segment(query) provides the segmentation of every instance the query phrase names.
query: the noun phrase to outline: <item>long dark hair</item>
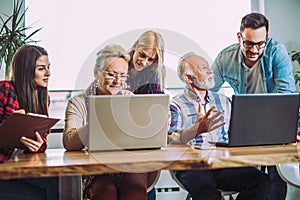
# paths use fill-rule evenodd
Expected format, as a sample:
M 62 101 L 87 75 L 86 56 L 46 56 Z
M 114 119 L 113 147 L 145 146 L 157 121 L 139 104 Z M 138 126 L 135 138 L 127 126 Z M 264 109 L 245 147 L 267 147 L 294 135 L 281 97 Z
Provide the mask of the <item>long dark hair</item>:
M 35 76 L 36 62 L 42 55 L 48 56 L 47 51 L 43 48 L 38 46 L 32 45 L 24 45 L 16 52 L 13 58 L 12 63 L 12 80 L 18 97 L 18 101 L 21 109 L 25 109 L 25 112 L 29 112 L 34 113 L 48 115 L 48 105 L 49 101 L 48 96 L 48 92 L 47 88 L 37 86 L 34 80 Z

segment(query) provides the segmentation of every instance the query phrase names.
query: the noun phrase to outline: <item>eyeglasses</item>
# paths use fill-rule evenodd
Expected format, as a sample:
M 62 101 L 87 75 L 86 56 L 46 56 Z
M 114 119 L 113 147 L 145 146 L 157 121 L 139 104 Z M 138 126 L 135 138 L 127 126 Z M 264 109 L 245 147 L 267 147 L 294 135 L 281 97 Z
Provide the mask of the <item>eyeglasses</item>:
M 240 34 L 243 42 L 243 46 L 246 48 L 250 48 L 249 49 L 253 47 L 255 45 L 257 49 L 261 49 L 265 47 L 266 45 L 266 41 L 262 41 L 255 43 L 250 41 L 244 40 L 244 38 L 241 32 Z
M 107 78 L 115 80 L 118 78 L 122 81 L 126 81 L 129 76 L 128 74 L 120 74 L 112 72 L 102 70 L 98 70 L 100 71 L 107 76 Z

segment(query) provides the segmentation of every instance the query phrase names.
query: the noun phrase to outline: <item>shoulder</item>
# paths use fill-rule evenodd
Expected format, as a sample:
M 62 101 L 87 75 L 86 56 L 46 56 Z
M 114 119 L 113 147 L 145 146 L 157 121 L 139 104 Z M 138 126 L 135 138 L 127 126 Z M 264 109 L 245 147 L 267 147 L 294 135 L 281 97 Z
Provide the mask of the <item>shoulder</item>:
M 229 55 L 238 53 L 240 49 L 240 44 L 238 43 L 234 43 L 236 44 L 233 44 L 227 47 L 222 50 L 221 51 L 219 54 L 219 56 L 225 55 Z
M 4 109 L 4 112 L 11 113 L 15 110 L 19 109 L 19 107 L 18 98 L 12 82 L 10 81 L 0 81 L 0 107 L 3 107 L 1 108 Z M 0 116 L 0 120 L 1 122 L 1 118 Z M 3 108 L 4 105 L 5 108 Z M 3 111 L 2 109 L 2 113 Z
M 184 93 L 180 94 L 179 94 L 171 98 L 170 103 L 172 105 L 176 105 L 177 107 L 181 107 L 191 103 Z
M 227 47 L 222 50 L 221 50 L 212 64 L 212 68 L 214 69 L 214 68 L 223 66 L 225 68 L 229 65 L 233 63 L 234 62 L 241 62 L 241 54 L 240 45 L 238 42 Z
M 284 45 L 278 41 L 277 41 L 274 39 L 270 37 L 267 40 L 266 46 L 265 49 L 265 54 L 272 54 L 280 52 L 281 53 L 283 52 L 287 54 L 287 51 Z
M 213 91 L 207 90 L 209 96 L 215 96 L 219 98 L 225 98 L 227 97 L 223 94 L 219 92 L 215 92 Z
M 283 44 L 271 37 L 270 36 L 267 40 L 266 44 L 266 48 L 271 47 L 276 47 L 284 45 Z
M 81 117 L 83 120 L 86 117 L 87 113 L 87 108 L 85 98 L 85 92 L 84 92 L 75 96 L 74 96 L 68 100 L 67 106 L 65 112 L 66 116 L 76 116 L 74 115 Z
M 0 81 L 0 91 L 3 95 L 4 94 L 12 93 L 16 95 L 16 93 L 13 83 L 10 81 L 2 80 L 4 81 Z
M 178 94 L 171 98 L 171 101 L 179 101 L 183 99 L 184 99 L 185 95 L 183 92 L 182 94 Z
M 14 89 L 14 87 L 11 81 L 3 80 L 1 81 L 0 82 L 0 87 L 3 88 L 10 88 Z
M 209 98 L 214 99 L 215 101 L 217 100 L 221 102 L 219 103 L 226 102 L 228 102 L 226 101 L 230 102 L 230 98 L 229 98 L 225 95 L 221 93 L 217 92 L 215 92 L 208 90 L 208 94 Z
M 75 96 L 73 96 L 73 97 L 69 99 L 69 104 L 72 103 L 72 104 L 81 105 L 85 105 L 85 92 L 83 92 Z

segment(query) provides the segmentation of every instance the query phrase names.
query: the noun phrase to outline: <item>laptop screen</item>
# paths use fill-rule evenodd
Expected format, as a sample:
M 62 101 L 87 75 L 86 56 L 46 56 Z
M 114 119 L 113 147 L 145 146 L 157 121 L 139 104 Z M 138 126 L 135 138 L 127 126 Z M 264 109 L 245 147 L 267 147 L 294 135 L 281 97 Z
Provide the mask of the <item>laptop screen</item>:
M 89 151 L 132 149 L 137 149 L 158 148 L 166 146 L 167 142 L 168 117 L 169 101 L 169 95 L 132 95 L 128 96 L 118 95 L 109 95 L 89 96 Z
M 245 94 L 233 95 L 231 116 L 229 130 L 229 146 L 259 145 L 282 144 L 293 143 L 296 141 L 299 107 L 299 93 L 287 94 L 272 94 Z

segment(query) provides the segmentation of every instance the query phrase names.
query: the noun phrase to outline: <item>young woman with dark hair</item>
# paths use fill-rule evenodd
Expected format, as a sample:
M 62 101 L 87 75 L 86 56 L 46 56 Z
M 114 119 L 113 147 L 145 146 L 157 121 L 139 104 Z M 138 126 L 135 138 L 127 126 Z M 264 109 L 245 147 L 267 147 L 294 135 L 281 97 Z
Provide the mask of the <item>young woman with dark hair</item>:
M 12 64 L 12 79 L 9 81 L 4 80 L 0 82 L 0 124 L 10 117 L 11 114 L 15 112 L 24 113 L 31 113 L 41 115 L 48 117 L 49 96 L 47 88 L 50 74 L 51 76 L 49 59 L 47 51 L 43 48 L 35 45 L 24 45 L 17 51 L 13 57 Z M 27 194 L 29 199 L 58 199 L 58 178 L 32 178 L 30 179 L 0 180 L 0 186 L 10 184 L 14 189 L 13 193 L 7 194 L 10 192 L 1 190 L 0 195 L 14 199 L 24 199 Z M 47 133 L 41 133 L 35 132 L 36 140 L 25 137 L 21 137 L 20 140 L 26 147 L 23 153 L 37 153 L 44 152 L 47 147 Z M 4 162 L 8 160 L 17 149 L 12 148 L 0 148 L 0 162 Z M 28 192 L 28 190 L 32 190 L 32 192 Z

